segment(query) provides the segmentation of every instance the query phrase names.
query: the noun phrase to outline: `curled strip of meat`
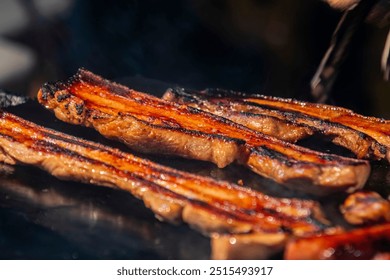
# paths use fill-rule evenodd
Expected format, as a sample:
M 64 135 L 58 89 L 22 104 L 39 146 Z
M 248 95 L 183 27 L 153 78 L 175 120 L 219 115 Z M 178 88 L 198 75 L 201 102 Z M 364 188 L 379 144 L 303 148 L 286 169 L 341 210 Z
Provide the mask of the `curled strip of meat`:
M 370 191 L 359 191 L 348 196 L 340 208 L 341 212 L 346 220 L 351 224 L 356 225 L 360 225 L 369 224 L 387 221 L 390 221 L 390 202 L 387 200 L 381 197 L 378 193 Z

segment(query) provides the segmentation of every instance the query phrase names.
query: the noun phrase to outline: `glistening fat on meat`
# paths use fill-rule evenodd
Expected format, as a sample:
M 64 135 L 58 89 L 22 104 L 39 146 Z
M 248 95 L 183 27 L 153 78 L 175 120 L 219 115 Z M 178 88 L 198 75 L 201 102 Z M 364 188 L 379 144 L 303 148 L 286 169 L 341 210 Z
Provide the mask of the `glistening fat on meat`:
M 9 113 L 0 112 L 0 160 L 9 164 L 23 164 L 34 165 L 63 180 L 70 180 L 117 188 L 127 191 L 143 201 L 156 215 L 159 219 L 173 223 L 185 222 L 190 226 L 207 235 L 218 234 L 255 234 L 257 241 L 252 244 L 267 251 L 267 256 L 280 251 L 285 243 L 285 239 L 278 240 L 278 246 L 266 238 L 271 234 L 280 234 L 302 236 L 321 233 L 330 226 L 324 217 L 318 203 L 310 200 L 277 198 L 223 181 L 218 181 L 169 168 L 99 144 L 87 141 L 36 125 Z M 260 243 L 259 235 L 267 239 Z
M 351 191 L 362 188 L 368 177 L 370 170 L 369 162 L 317 152 L 297 146 L 257 132 L 223 118 L 188 106 L 170 102 L 128 88 L 104 79 L 82 68 L 78 73 L 67 81 L 44 85 L 38 93 L 38 101 L 47 108 L 53 111 L 58 118 L 67 122 L 93 127 L 103 135 L 124 142 L 133 149 L 146 153 L 165 154 L 215 162 L 221 168 L 234 161 L 239 162 L 261 175 L 297 190 L 318 195 L 324 195 L 339 191 Z
M 238 92 L 213 89 L 202 91 L 197 91 L 180 88 L 167 90 L 163 97 L 166 100 L 188 105 L 212 113 L 239 123 L 252 129 L 288 142 L 294 142 L 317 133 L 327 137 L 334 143 L 350 150 L 359 158 L 374 160 L 389 159 L 390 139 L 390 126 L 388 121 L 371 117 L 364 117 L 344 108 L 326 105 L 301 102 L 295 100 L 270 97 L 259 95 L 251 95 Z

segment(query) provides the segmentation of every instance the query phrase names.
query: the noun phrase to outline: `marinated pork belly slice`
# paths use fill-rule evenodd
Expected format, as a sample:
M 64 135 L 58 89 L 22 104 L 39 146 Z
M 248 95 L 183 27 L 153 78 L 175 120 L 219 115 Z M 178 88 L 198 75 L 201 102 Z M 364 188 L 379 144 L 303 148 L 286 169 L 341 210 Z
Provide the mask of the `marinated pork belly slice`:
M 358 191 L 348 196 L 340 208 L 341 212 L 346 220 L 351 224 L 358 225 L 370 224 L 382 222 L 390 222 L 390 202 L 382 197 L 377 193 L 372 191 Z
M 373 153 L 377 156 L 385 154 L 387 160 L 390 161 L 390 121 L 382 119 L 360 115 L 350 110 L 341 107 L 296 101 L 296 100 L 257 96 L 256 98 L 248 98 L 247 101 L 272 107 L 280 107 L 287 111 L 292 111 L 297 112 L 321 119 L 347 127 L 351 128 L 374 139 L 379 145 L 372 146 Z
M 345 259 L 351 260 L 354 259 L 384 259 L 388 257 L 390 252 L 390 223 L 385 223 L 387 224 L 378 225 L 349 231 L 332 235 L 325 235 L 302 238 L 293 239 L 288 242 L 285 251 L 285 259 L 299 259 L 303 260 L 316 259 L 326 260 Z
M 159 219 L 173 223 L 183 222 L 207 235 L 215 233 L 281 233 L 297 235 L 303 235 L 320 233 L 329 226 L 322 213 L 318 203 L 309 200 L 276 198 L 236 185 L 195 175 L 159 165 L 124 152 L 48 129 L 42 127 L 5 112 L 0 112 L 0 142 L 1 160 L 9 164 L 24 164 L 33 165 L 43 169 L 60 179 L 78 181 L 93 184 L 118 188 L 131 193 L 136 197 L 144 201 L 145 205 L 153 211 Z
M 164 95 L 163 99 L 188 105 L 226 118 L 246 126 L 252 129 L 285 141 L 294 142 L 307 137 L 316 133 L 330 137 L 333 143 L 349 149 L 359 158 L 378 160 L 388 157 L 388 152 L 390 145 L 390 138 L 388 121 L 358 115 L 349 110 L 343 108 L 325 105 L 300 102 L 290 99 L 275 98 L 262 96 L 247 96 L 243 93 L 219 90 L 196 91 L 178 88 L 168 90 Z M 376 123 L 373 129 L 369 128 L 372 123 Z M 362 121 L 362 127 L 358 124 Z M 381 125 L 388 128 L 383 129 Z
M 93 127 L 106 137 L 112 138 L 122 141 L 137 151 L 159 154 L 167 154 L 214 162 L 221 168 L 234 161 L 238 161 L 255 172 L 292 188 L 318 195 L 324 195 L 339 191 L 351 191 L 362 188 L 368 177 L 370 169 L 368 162 L 317 152 L 290 144 L 254 131 L 226 119 L 191 107 L 170 102 L 136 91 L 104 79 L 88 71 L 82 69 L 66 83 L 45 84 L 38 93 L 39 102 L 54 112 L 59 119 L 71 123 Z
M 314 131 L 312 127 L 298 124 L 279 117 L 278 114 L 273 114 L 268 110 L 255 107 L 251 108 L 241 100 L 232 98 L 220 98 L 220 97 L 207 94 L 207 91 L 198 91 L 180 88 L 175 88 L 173 89 L 168 89 L 162 97 L 165 100 L 187 105 L 228 119 L 232 121 L 245 126 L 251 129 L 274 137 L 287 142 L 294 142 L 307 137 L 313 135 Z

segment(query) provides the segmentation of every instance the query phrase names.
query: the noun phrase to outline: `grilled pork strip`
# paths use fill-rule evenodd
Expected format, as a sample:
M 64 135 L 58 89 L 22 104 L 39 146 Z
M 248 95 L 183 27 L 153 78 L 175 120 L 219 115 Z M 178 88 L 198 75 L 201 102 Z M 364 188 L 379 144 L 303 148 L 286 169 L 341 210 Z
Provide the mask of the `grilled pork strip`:
M 379 119 L 364 117 L 344 108 L 318 104 L 299 102 L 294 100 L 261 96 L 247 96 L 243 93 L 215 89 L 215 90 L 196 91 L 178 88 L 168 90 L 164 95 L 163 99 L 184 104 L 224 117 L 258 131 L 285 141 L 294 142 L 317 133 L 330 137 L 333 143 L 344 147 L 352 151 L 359 158 L 375 160 L 386 158 L 390 160 L 389 155 L 390 139 L 389 122 Z M 369 127 L 374 123 L 374 127 Z
M 228 119 L 245 126 L 251 129 L 274 137 L 287 142 L 295 142 L 300 139 L 306 138 L 314 133 L 314 130 L 309 126 L 297 124 L 293 122 L 278 117 L 278 116 L 260 108 L 249 108 L 248 104 L 241 100 L 236 98 L 223 98 L 209 94 L 208 91 L 196 91 L 177 87 L 166 91 L 162 98 L 165 100 L 187 105 Z
M 331 235 L 325 235 L 303 238 L 299 238 L 295 240 L 290 240 L 287 244 L 285 251 L 285 259 L 299 259 L 303 260 L 316 259 L 371 259 L 388 258 L 390 251 L 390 223 L 353 230 L 347 232 Z
M 366 181 L 370 170 L 368 162 L 321 153 L 290 144 L 254 131 L 226 119 L 191 107 L 170 102 L 136 91 L 104 79 L 88 71 L 81 69 L 76 75 L 64 83 L 45 84 L 38 93 L 39 102 L 53 111 L 58 118 L 66 122 L 93 127 L 106 137 L 117 139 L 127 144 L 133 149 L 143 152 L 176 155 L 195 159 L 211 161 L 222 167 L 234 161 L 240 162 L 259 174 L 296 189 L 315 194 L 322 195 L 337 191 L 350 191 L 361 188 Z
M 79 181 L 103 186 L 114 187 L 128 191 L 136 197 L 143 200 L 146 206 L 152 210 L 159 219 L 173 223 L 184 222 L 205 234 L 218 233 L 247 233 L 256 232 L 260 234 L 281 233 L 299 235 L 303 235 L 321 232 L 327 225 L 319 206 L 315 201 L 296 199 L 273 198 L 258 192 L 229 183 L 198 176 L 166 167 L 102 145 L 87 141 L 42 127 L 5 112 L 0 112 L 0 159 L 4 162 L 10 164 L 27 164 L 36 166 L 61 179 Z
M 379 223 L 386 222 L 390 222 L 390 201 L 382 198 L 380 194 L 372 191 L 358 191 L 348 196 L 340 207 L 340 210 L 344 217 L 350 224 L 359 225 Z

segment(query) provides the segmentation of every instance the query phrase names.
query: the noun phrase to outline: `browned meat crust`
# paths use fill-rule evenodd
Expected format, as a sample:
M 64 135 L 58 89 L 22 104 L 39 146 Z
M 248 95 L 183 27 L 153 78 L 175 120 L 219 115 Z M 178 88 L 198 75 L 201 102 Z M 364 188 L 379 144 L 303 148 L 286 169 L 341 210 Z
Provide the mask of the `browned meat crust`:
M 341 206 L 340 209 L 346 220 L 351 224 L 358 225 L 371 224 L 381 222 L 390 222 L 390 202 L 387 200 L 381 197 L 378 193 L 370 191 L 359 191 L 348 196 L 344 202 Z
M 389 257 L 390 247 L 390 225 L 388 222 L 387 224 L 379 225 L 350 231 L 333 235 L 325 235 L 314 237 L 301 238 L 288 242 L 285 252 L 285 259 L 300 259 L 304 260 L 313 259 L 346 259 L 350 260 L 355 259 L 381 259 Z
M 273 198 L 258 192 L 232 184 L 194 175 L 169 168 L 102 145 L 97 144 L 41 127 L 37 125 L 5 112 L 0 112 L 0 149 L 1 160 L 9 164 L 27 164 L 36 166 L 61 179 L 79 181 L 99 185 L 118 188 L 130 192 L 136 197 L 143 200 L 146 206 L 152 210 L 158 218 L 173 223 L 184 222 L 205 234 L 218 233 L 279 233 L 299 235 L 311 234 L 321 232 L 326 226 L 318 204 L 314 201 L 295 199 Z
M 277 252 L 282 252 L 288 239 L 288 235 L 284 233 L 271 233 L 267 234 L 261 233 L 250 233 L 248 234 L 222 235 L 216 233 L 211 240 L 211 258 L 220 260 L 231 259 L 266 259 L 268 258 Z
M 294 100 L 261 96 L 247 96 L 243 93 L 219 90 L 196 91 L 177 88 L 166 91 L 164 99 L 181 103 L 222 116 L 255 130 L 285 141 L 294 142 L 311 135 L 317 133 L 327 136 L 336 144 L 351 150 L 359 158 L 378 160 L 385 158 L 389 159 L 390 135 L 388 130 L 390 126 L 388 121 L 361 116 L 343 108 L 319 104 L 299 102 Z
M 275 256 L 275 252 L 279 252 L 281 253 L 289 239 L 293 238 L 292 236 L 284 233 L 249 233 L 245 234 L 215 234 L 211 235 L 211 259 L 266 259 L 271 256 Z M 339 227 L 333 227 L 325 230 L 322 234 L 333 234 L 343 232 L 343 229 Z M 385 256 L 377 256 L 381 258 Z
M 127 144 L 132 148 L 144 152 L 176 155 L 213 162 L 222 167 L 236 160 L 247 166 L 259 174 L 301 191 L 322 195 L 337 191 L 350 191 L 361 188 L 366 182 L 370 169 L 369 164 L 365 161 L 346 158 L 317 152 L 290 144 L 254 131 L 228 120 L 185 105 L 180 105 L 129 89 L 123 86 L 104 79 L 86 70 L 81 70 L 66 83 L 45 84 L 38 94 L 39 102 L 53 111 L 60 120 L 93 127 L 106 137 L 115 138 Z

